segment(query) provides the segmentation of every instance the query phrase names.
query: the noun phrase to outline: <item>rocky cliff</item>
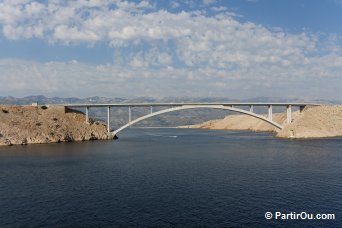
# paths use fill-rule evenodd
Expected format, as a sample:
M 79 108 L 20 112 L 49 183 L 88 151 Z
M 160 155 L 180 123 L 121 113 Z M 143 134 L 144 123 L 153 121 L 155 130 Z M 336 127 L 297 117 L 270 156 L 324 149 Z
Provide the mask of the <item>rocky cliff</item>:
M 107 132 L 106 125 L 100 122 L 90 120 L 89 124 L 85 122 L 85 116 L 82 112 L 66 109 L 62 106 L 14 106 L 0 105 L 0 145 L 28 144 L 33 143 L 48 143 L 63 142 L 108 139 L 114 138 Z

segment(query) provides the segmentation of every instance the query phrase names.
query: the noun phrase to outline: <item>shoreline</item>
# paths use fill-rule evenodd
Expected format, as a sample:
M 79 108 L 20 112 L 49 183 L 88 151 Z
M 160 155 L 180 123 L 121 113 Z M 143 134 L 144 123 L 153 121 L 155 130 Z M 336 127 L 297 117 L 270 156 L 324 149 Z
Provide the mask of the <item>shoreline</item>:
M 284 127 L 280 130 L 276 129 L 266 122 L 244 115 L 239 114 L 226 116 L 224 119 L 210 120 L 200 124 L 180 126 L 178 128 L 193 128 L 191 129 L 202 128 L 212 130 L 224 130 L 235 131 L 244 130 L 258 132 L 274 132 L 276 138 L 283 139 L 314 139 L 337 138 L 342 138 L 342 105 L 321 105 L 323 106 L 309 107 L 305 108 L 302 112 L 294 112 L 292 122 L 288 124 L 286 122 L 286 113 L 273 113 L 273 119 Z
M 79 111 L 66 108 L 63 106 L 49 105 L 51 106 L 26 106 L 0 105 L 0 145 L 8 146 L 13 145 L 41 144 L 52 143 L 80 141 L 103 140 L 110 140 L 115 138 L 112 134 L 107 132 L 107 127 L 104 123 L 90 119 L 88 124 L 85 120 L 86 118 L 84 113 Z

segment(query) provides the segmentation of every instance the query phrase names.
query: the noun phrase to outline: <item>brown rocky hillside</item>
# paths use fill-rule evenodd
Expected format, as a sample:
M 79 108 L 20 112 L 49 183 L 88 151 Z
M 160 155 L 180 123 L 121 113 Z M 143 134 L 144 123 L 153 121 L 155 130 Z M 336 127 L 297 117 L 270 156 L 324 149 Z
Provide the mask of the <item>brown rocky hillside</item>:
M 52 143 L 59 142 L 80 141 L 106 139 L 112 139 L 111 135 L 107 133 L 107 129 L 105 124 L 98 122 L 90 121 L 89 124 L 85 122 L 85 115 L 79 111 L 71 110 L 65 110 L 63 106 L 14 106 L 0 105 L 0 145 L 26 144 L 35 143 Z
M 181 128 L 201 128 L 217 130 L 241 130 L 264 131 L 270 131 L 275 132 L 277 137 L 286 138 L 314 138 L 337 137 L 342 137 L 342 105 L 322 105 L 324 106 L 306 107 L 302 113 L 294 112 L 292 116 L 294 121 L 290 124 L 286 124 L 286 113 L 277 113 L 273 114 L 273 120 L 285 126 L 283 129 L 279 130 L 266 122 L 253 117 L 245 115 L 231 115 L 227 116 L 223 119 L 207 121 L 201 124 L 185 126 L 181 126 Z

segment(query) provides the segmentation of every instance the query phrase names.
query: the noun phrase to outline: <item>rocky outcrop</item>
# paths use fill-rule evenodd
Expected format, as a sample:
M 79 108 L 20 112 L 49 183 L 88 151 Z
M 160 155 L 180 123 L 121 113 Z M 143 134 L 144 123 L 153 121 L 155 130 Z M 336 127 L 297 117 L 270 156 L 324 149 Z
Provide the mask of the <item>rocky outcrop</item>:
M 0 145 L 28 144 L 35 143 L 50 143 L 75 141 L 98 140 L 113 139 L 112 135 L 107 133 L 107 129 L 106 125 L 100 122 L 90 120 L 88 124 L 85 121 L 85 115 L 81 112 L 74 110 L 65 109 L 64 106 L 14 106 L 0 105 Z
M 283 129 L 277 133 L 277 137 L 286 138 L 314 138 L 337 137 L 342 137 L 342 106 L 338 105 L 332 106 L 307 107 L 291 124 L 285 125 L 284 129 Z
M 224 119 L 212 120 L 200 124 L 194 125 L 184 126 L 180 126 L 180 128 L 202 128 L 206 129 L 225 130 L 248 130 L 252 131 L 271 132 L 276 132 L 277 128 L 270 124 L 264 121 L 251 116 L 240 114 L 230 115 L 225 117 Z M 275 122 L 283 124 L 286 120 L 286 113 L 275 113 L 272 117 Z M 295 117 L 299 114 L 297 112 L 293 113 L 293 117 Z
M 181 128 L 200 128 L 220 130 L 240 130 L 263 131 L 268 131 L 275 132 L 277 137 L 284 138 L 314 138 L 337 137 L 342 137 L 342 106 L 324 106 L 306 107 L 301 113 L 297 112 L 292 113 L 293 121 L 291 124 L 286 124 L 286 113 L 277 113 L 273 115 L 273 120 L 283 125 L 284 127 L 281 131 L 271 125 L 259 119 L 245 115 L 231 115 L 219 120 L 212 120 L 201 124 L 185 126 L 181 126 Z

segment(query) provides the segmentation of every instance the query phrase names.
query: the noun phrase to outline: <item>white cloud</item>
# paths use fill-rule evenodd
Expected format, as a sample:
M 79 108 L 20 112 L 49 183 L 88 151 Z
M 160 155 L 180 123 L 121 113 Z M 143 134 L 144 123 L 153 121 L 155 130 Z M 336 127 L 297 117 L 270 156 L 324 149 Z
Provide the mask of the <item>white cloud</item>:
M 227 7 L 223 6 L 214 6 L 212 7 L 211 8 L 211 9 L 218 12 L 222 11 L 226 11 L 229 9 Z
M 244 98 L 248 97 L 263 96 L 329 98 L 342 99 L 342 93 L 336 93 L 342 86 L 340 78 L 342 70 L 342 58 L 337 56 L 328 56 L 324 58 L 314 58 L 299 67 L 294 65 L 286 66 L 279 64 L 267 65 L 261 64 L 255 65 L 251 68 L 236 68 L 232 67 L 230 71 L 214 68 L 208 66 L 194 69 L 167 67 L 151 68 L 148 56 L 140 55 L 132 56 L 130 62 L 123 65 L 117 64 L 91 65 L 80 63 L 76 61 L 64 62 L 49 62 L 43 63 L 12 59 L 0 59 L 0 86 L 0 90 L 3 95 L 9 94 L 19 96 L 34 94 L 43 94 L 51 96 L 88 96 L 97 95 L 114 97 L 143 96 L 163 97 L 168 96 L 218 96 Z
M 65 43 L 72 42 L 83 42 L 81 41 L 88 42 L 92 42 L 99 41 L 100 37 L 96 34 L 96 32 L 89 30 L 81 30 L 76 27 L 68 27 L 64 25 L 61 25 L 56 27 L 53 35 L 56 39 L 61 40 L 65 40 Z
M 171 1 L 170 5 L 172 9 L 175 9 L 179 7 L 181 5 L 176 1 Z
M 4 59 L 0 61 L 0 80 L 14 83 L 12 87 L 7 87 L 1 82 L 0 90 L 8 93 L 12 91 L 27 93 L 32 90 L 43 93 L 66 94 L 71 93 L 84 94 L 88 91 L 94 91 L 94 94 L 115 91 L 124 97 L 124 92 L 133 89 L 136 95 L 145 95 L 146 90 L 157 95 L 204 94 L 224 95 L 226 91 L 238 91 L 248 83 L 261 90 L 269 85 L 275 88 L 274 94 L 290 86 L 292 91 L 298 84 L 315 86 L 318 81 L 329 78 L 327 83 L 334 79 L 341 79 L 342 65 L 342 49 L 337 36 L 330 36 L 324 44 L 318 36 L 308 33 L 293 34 L 277 29 L 273 30 L 251 22 L 242 23 L 236 19 L 237 14 L 227 11 L 227 8 L 216 6 L 210 8 L 217 13 L 211 17 L 202 11 L 172 13 L 166 10 L 158 9 L 147 1 L 142 1 L 137 3 L 117 0 L 90 1 L 80 0 L 71 1 L 51 0 L 46 2 L 2 0 L 0 4 L 0 23 L 4 37 L 15 40 L 37 38 L 53 44 L 64 45 L 76 45 L 104 43 L 117 52 L 131 46 L 131 51 L 120 57 L 122 61 L 113 64 L 92 66 L 76 62 L 69 63 L 55 62 L 43 63 Z M 76 89 L 69 89 L 62 85 L 66 80 Z M 328 93 L 329 91 L 335 85 L 325 84 Z M 180 7 L 179 2 L 172 2 L 173 7 Z M 318 92 L 323 91 L 323 87 L 311 90 Z M 304 91 L 294 90 L 295 93 L 303 95 Z M 203 1 L 204 4 L 213 4 L 213 1 Z M 152 78 L 151 82 L 142 80 Z M 245 94 L 253 92 L 245 90 Z M 81 83 L 82 87 L 77 87 Z
M 216 2 L 216 0 L 203 0 L 203 4 L 206 5 L 210 5 Z

